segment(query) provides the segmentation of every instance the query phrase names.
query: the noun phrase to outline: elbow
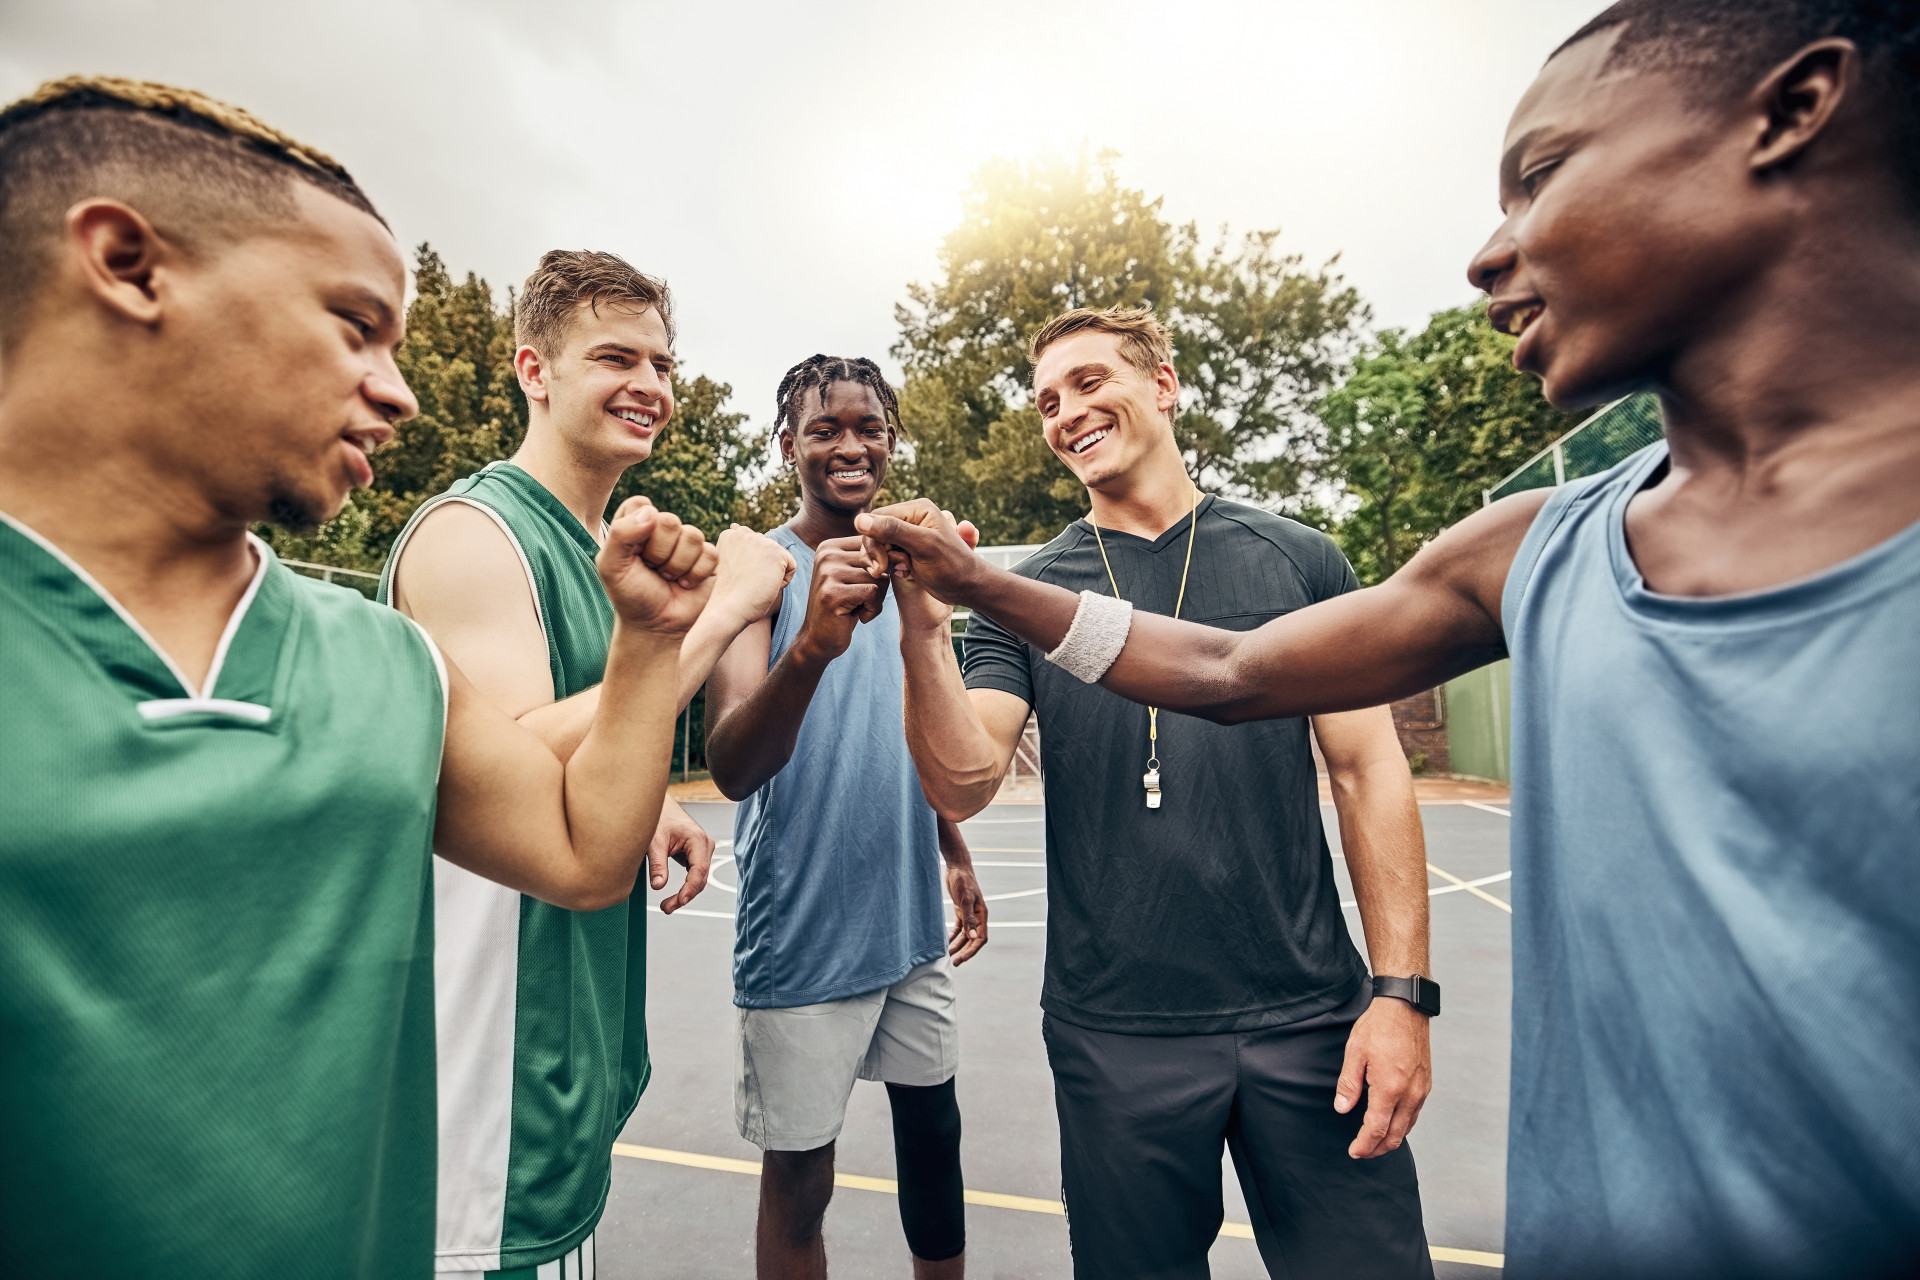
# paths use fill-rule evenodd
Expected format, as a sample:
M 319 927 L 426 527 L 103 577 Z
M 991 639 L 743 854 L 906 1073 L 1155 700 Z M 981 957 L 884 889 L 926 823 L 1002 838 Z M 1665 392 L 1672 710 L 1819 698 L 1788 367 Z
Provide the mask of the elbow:
M 629 900 L 638 883 L 636 878 L 623 881 L 612 879 L 601 882 L 582 882 L 559 887 L 552 893 L 539 895 L 543 900 L 563 909 L 583 913 L 599 912 Z M 645 867 L 644 862 L 641 870 L 644 875 Z
M 1001 775 L 997 770 L 984 769 L 969 771 L 963 774 L 945 771 L 939 776 L 930 777 L 923 773 L 921 779 L 923 794 L 938 816 L 950 822 L 960 823 L 976 815 L 990 803 L 999 790 Z

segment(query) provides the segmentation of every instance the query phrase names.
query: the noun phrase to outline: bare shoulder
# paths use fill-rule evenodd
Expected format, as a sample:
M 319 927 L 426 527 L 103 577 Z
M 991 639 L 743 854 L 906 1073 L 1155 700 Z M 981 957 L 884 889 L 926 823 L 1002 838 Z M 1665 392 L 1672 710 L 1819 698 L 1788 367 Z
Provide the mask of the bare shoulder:
M 520 601 L 531 607 L 531 588 L 518 551 L 504 529 L 485 512 L 466 502 L 448 501 L 430 511 L 408 537 L 394 566 L 393 602 L 408 614 L 443 613 L 450 608 L 458 612 L 500 601 Z
M 1474 599 L 1493 621 L 1499 622 L 1501 597 L 1509 571 L 1526 536 L 1554 490 L 1542 489 L 1519 493 L 1482 508 L 1447 529 L 1420 551 L 1397 576 L 1416 586 L 1441 586 Z

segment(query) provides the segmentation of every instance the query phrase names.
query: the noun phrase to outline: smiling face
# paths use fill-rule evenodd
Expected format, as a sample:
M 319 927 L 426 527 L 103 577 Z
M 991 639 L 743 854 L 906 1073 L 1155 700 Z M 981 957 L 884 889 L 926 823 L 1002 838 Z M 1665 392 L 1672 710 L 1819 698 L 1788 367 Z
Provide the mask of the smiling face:
M 1539 376 L 1550 401 L 1566 409 L 1593 404 L 1658 382 L 1691 345 L 1709 339 L 1743 304 L 1788 230 L 1778 193 L 1767 193 L 1748 163 L 1755 138 L 1742 103 L 1690 104 L 1688 85 L 1673 71 L 1603 68 L 1616 35 L 1606 33 L 1583 40 L 1552 59 L 1523 98 L 1508 127 L 1499 185 L 1504 221 L 1468 267 L 1471 282 L 1490 295 L 1493 325 L 1520 338 L 1513 355 L 1515 367 Z
M 302 182 L 293 184 L 298 216 L 207 256 L 170 279 L 169 355 L 162 351 L 152 399 L 156 428 L 138 447 L 151 451 L 162 470 L 193 477 L 219 507 L 238 520 L 271 519 L 298 531 L 338 514 L 350 489 L 372 482 L 368 454 L 392 437 L 395 423 L 413 415 L 418 407 L 393 361 L 402 329 L 406 271 L 392 236 L 376 219 Z
M 1170 365 L 1161 365 L 1150 376 L 1127 361 L 1117 334 L 1084 328 L 1047 345 L 1038 358 L 1034 373 L 1035 405 L 1040 414 L 1046 443 L 1084 485 L 1093 491 L 1130 473 L 1143 458 L 1170 450 L 1177 459 L 1170 414 L 1178 399 L 1178 380 Z
M 553 359 L 544 358 L 534 347 L 524 346 L 515 354 L 522 385 L 531 402 L 543 403 L 548 420 L 575 453 L 597 464 L 622 468 L 646 461 L 673 411 L 672 373 L 675 363 L 666 326 L 658 310 L 601 302 L 597 308 L 586 302 L 578 305 Z
M 796 410 L 797 426 L 779 437 L 784 459 L 795 466 L 802 491 L 808 501 L 837 513 L 856 514 L 869 507 L 884 480 L 897 437 L 876 391 L 863 383 L 836 381 L 804 393 Z

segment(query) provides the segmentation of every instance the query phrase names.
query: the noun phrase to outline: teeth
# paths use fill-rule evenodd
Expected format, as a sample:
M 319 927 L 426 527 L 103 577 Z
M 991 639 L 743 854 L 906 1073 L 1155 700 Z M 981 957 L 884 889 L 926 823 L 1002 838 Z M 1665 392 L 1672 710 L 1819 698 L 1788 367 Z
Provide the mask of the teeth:
M 1110 434 L 1111 428 L 1104 428 L 1091 433 L 1069 447 L 1076 453 L 1082 452 Z
M 637 411 L 625 409 L 621 409 L 612 411 L 616 417 L 644 426 L 652 426 L 655 420 L 653 415 Z
M 1513 312 L 1509 317 L 1508 328 L 1510 334 L 1516 337 L 1521 336 L 1524 332 L 1539 316 L 1543 310 L 1542 306 L 1535 304 Z
M 834 478 L 843 479 L 858 479 L 867 475 L 868 471 L 864 469 L 858 470 L 846 470 L 834 471 L 829 474 Z

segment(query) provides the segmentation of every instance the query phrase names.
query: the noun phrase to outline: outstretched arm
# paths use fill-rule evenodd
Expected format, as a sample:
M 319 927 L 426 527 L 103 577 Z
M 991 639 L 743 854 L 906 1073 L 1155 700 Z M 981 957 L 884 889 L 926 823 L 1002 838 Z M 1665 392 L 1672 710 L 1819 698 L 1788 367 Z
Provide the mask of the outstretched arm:
M 715 666 L 709 683 L 707 757 L 712 780 L 725 796 L 736 801 L 749 796 L 789 762 L 812 697 L 828 663 L 847 649 L 855 626 L 880 614 L 888 580 L 870 574 L 859 538 L 823 540 L 816 550 L 805 621 L 793 642 L 769 672 L 772 628 L 769 620 L 758 621 L 737 638 Z
M 1547 494 L 1519 494 L 1472 515 L 1437 538 L 1387 583 L 1299 609 L 1250 632 L 1231 632 L 1135 611 L 1125 648 L 1099 683 L 1126 698 L 1226 723 L 1354 710 L 1408 696 L 1505 655 L 1499 600 L 1513 557 Z M 931 504 L 920 500 L 858 517 L 875 562 L 885 558 L 893 575 L 908 574 L 945 602 L 970 606 L 1046 652 L 1060 646 L 1080 602 L 1072 592 L 991 567 L 968 551 Z
M 596 910 L 624 900 L 632 891 L 662 807 L 676 714 L 672 698 L 680 643 L 710 594 L 715 555 L 698 532 L 640 499 L 631 499 L 619 511 L 597 565 L 616 614 L 597 716 L 577 749 L 564 764 L 544 742 L 478 691 L 454 663 L 449 663 L 448 717 L 435 832 L 435 849 L 450 860 L 515 889 L 574 910 Z

